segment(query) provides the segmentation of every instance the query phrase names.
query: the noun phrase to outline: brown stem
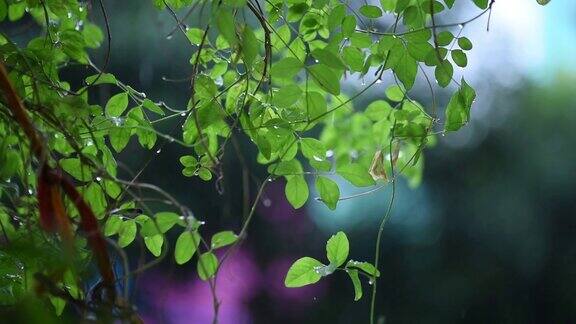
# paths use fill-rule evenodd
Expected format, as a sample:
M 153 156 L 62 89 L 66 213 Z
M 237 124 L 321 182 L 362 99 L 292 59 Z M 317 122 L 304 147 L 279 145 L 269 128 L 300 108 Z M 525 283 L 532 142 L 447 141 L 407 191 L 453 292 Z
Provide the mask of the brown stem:
M 0 87 L 8 104 L 9 109 L 31 143 L 31 151 L 42 164 L 39 180 L 39 198 L 41 221 L 46 228 L 51 228 L 55 225 L 59 226 L 63 240 L 71 242 L 72 234 L 70 229 L 66 232 L 66 222 L 70 222 L 67 218 L 58 188 L 61 187 L 67 196 L 72 200 L 80 215 L 82 229 L 86 234 L 91 249 L 95 256 L 100 273 L 103 279 L 103 283 L 108 289 L 108 296 L 111 302 L 115 302 L 114 275 L 104 239 L 102 235 L 96 218 L 92 210 L 77 190 L 72 181 L 65 177 L 59 172 L 50 169 L 46 162 L 48 154 L 39 134 L 26 113 L 26 109 L 11 82 L 3 60 L 0 63 Z

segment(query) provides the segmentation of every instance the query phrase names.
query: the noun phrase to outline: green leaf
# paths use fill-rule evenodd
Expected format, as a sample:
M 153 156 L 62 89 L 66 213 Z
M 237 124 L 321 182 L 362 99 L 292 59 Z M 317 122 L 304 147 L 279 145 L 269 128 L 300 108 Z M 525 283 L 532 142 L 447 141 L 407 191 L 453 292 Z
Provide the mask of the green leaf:
M 320 197 L 327 207 L 333 210 L 335 209 L 340 196 L 339 186 L 332 180 L 326 177 L 320 176 L 316 180 L 316 188 L 319 193 Z
M 382 16 L 382 11 L 379 7 L 371 5 L 365 5 L 361 7 L 360 6 L 359 10 L 362 15 L 368 18 L 372 18 L 373 19 L 378 18 Z
M 160 256 L 162 250 L 162 246 L 164 242 L 164 238 L 163 238 L 162 234 L 157 234 L 152 236 L 144 237 L 144 241 L 147 248 L 152 254 L 156 257 Z
M 356 268 L 361 270 L 371 276 L 378 277 L 380 276 L 380 272 L 379 270 L 375 268 L 375 266 L 368 262 L 362 262 L 351 260 L 349 260 L 346 266 L 346 268 Z
M 315 283 L 319 281 L 322 277 L 319 273 L 318 269 L 324 266 L 322 263 L 315 259 L 310 257 L 304 257 L 295 261 L 291 266 L 288 271 L 284 282 L 285 286 L 291 288 L 300 287 Z
M 399 102 L 403 100 L 405 96 L 406 91 L 403 86 L 397 85 L 390 85 L 385 91 L 386 97 L 392 101 Z
M 466 50 L 470 50 L 473 48 L 473 44 L 472 43 L 468 38 L 464 37 L 460 37 L 458 40 L 458 45 L 461 49 Z
M 211 239 L 211 249 L 215 249 L 230 245 L 237 241 L 238 237 L 234 232 L 230 231 L 222 231 L 213 235 Z
M 252 67 L 255 60 L 258 54 L 259 50 L 259 42 L 254 34 L 253 30 L 249 26 L 245 26 L 243 33 L 242 44 L 242 48 L 244 56 L 244 63 L 250 68 Z
M 446 46 L 450 44 L 454 38 L 453 34 L 451 32 L 447 31 L 443 31 L 437 35 L 436 42 L 437 42 L 439 46 Z
M 402 82 L 406 89 L 411 89 L 414 83 L 417 74 L 418 66 L 416 60 L 410 56 L 407 50 L 403 50 L 403 52 L 398 62 L 393 68 L 394 72 L 400 81 Z
M 355 296 L 353 301 L 357 301 L 361 299 L 363 293 L 361 283 L 358 275 L 358 271 L 357 270 L 349 269 L 350 270 L 346 270 L 346 271 L 350 278 L 353 284 Z
M 346 68 L 341 59 L 330 51 L 326 49 L 323 49 L 319 48 L 312 51 L 312 55 L 318 62 L 323 64 L 329 67 L 337 69 L 344 69 Z
M 128 95 L 126 92 L 122 92 L 111 97 L 107 103 L 105 107 L 106 112 L 108 116 L 113 117 L 117 117 L 121 116 L 123 112 L 124 112 L 128 105 Z
M 346 37 L 350 37 L 354 32 L 356 28 L 357 23 L 355 17 L 351 15 L 347 15 L 343 20 L 342 25 L 342 36 Z
M 551 1 L 549 0 L 537 0 L 537 3 L 541 5 L 546 5 Z
M 219 30 L 222 35 L 231 46 L 235 45 L 238 41 L 235 29 L 236 26 L 233 14 L 230 10 L 222 9 L 216 14 L 216 24 Z
M 387 101 L 381 100 L 376 100 L 368 105 L 365 111 L 365 116 L 374 121 L 379 121 L 384 119 L 388 117 L 392 113 L 393 109 Z
M 453 73 L 453 67 L 451 63 L 447 60 L 443 60 L 435 69 L 435 77 L 441 87 L 445 87 L 449 85 L 452 79 Z
M 341 266 L 345 262 L 348 257 L 349 251 L 349 242 L 347 237 L 345 233 L 340 231 L 334 235 L 327 241 L 326 248 L 327 257 L 330 262 L 331 266 L 337 267 Z
M 176 263 L 180 265 L 187 263 L 192 257 L 195 253 L 200 242 L 200 238 L 199 234 L 195 231 L 186 231 L 181 233 L 176 242 L 174 254 Z
M 111 215 L 106 222 L 104 229 L 104 235 L 107 236 L 111 236 L 117 233 L 118 233 L 119 230 L 122 224 L 123 223 L 121 218 L 117 216 L 113 215 Z
M 69 174 L 76 179 L 82 181 L 89 181 L 92 179 L 92 175 L 91 168 L 85 164 L 84 164 L 77 158 L 66 158 L 60 160 L 59 163 L 60 167 Z
M 488 5 L 490 0 L 473 0 L 473 1 L 479 8 L 484 9 L 488 8 Z
M 296 103 L 302 96 L 302 91 L 298 85 L 294 84 L 289 84 L 279 89 L 281 90 L 275 93 L 272 102 L 274 105 L 285 108 L 289 107 Z
M 119 238 L 118 241 L 118 245 L 123 248 L 127 246 L 135 239 L 137 231 L 136 223 L 133 219 L 129 219 L 129 220 L 124 221 L 118 231 Z
M 163 116 L 165 114 L 163 110 L 155 103 L 148 99 L 145 99 L 142 104 L 143 107 L 150 111 Z
M 455 0 L 444 0 L 444 1 L 448 7 L 448 8 L 452 8 L 455 2 Z
M 311 138 L 301 138 L 300 142 L 302 154 L 307 158 L 311 160 L 321 161 L 325 159 L 326 149 L 323 143 L 317 139 Z
M 301 163 L 297 159 L 292 159 L 294 160 L 282 161 L 276 164 L 272 165 L 268 168 L 268 172 L 275 175 L 294 175 L 301 174 L 303 171 Z
M 380 2 L 382 9 L 388 12 L 392 12 L 394 11 L 396 6 L 397 0 L 380 0 Z
M 196 45 L 200 45 L 201 42 L 204 34 L 204 30 L 197 28 L 191 28 L 186 31 L 186 35 L 191 44 Z
M 5 1 L 6 0 L 0 0 L 0 22 L 4 20 L 7 16 L 8 12 L 8 6 Z
M 327 105 L 325 97 L 320 92 L 311 91 L 306 93 L 306 101 L 307 105 L 306 108 L 308 115 L 309 120 L 316 120 L 327 113 Z
M 336 73 L 331 69 L 327 66 L 323 64 L 317 64 L 312 66 L 308 69 L 311 76 L 314 82 L 319 86 L 330 93 L 334 95 L 340 95 L 340 79 Z
M 360 187 L 370 186 L 375 184 L 374 180 L 366 168 L 361 165 L 357 164 L 347 164 L 342 166 L 337 167 L 336 172 L 354 185 Z
M 308 200 L 309 194 L 308 184 L 302 175 L 294 175 L 292 176 L 286 176 L 287 182 L 285 188 L 285 194 L 290 204 L 296 209 L 301 208 L 305 203 Z
M 109 131 L 109 137 L 110 143 L 116 152 L 121 152 L 125 148 L 128 143 L 130 139 L 131 133 L 130 129 L 128 127 L 118 126 L 120 127 L 113 126 Z
M 466 67 L 467 65 L 467 57 L 465 53 L 461 50 L 453 50 L 451 53 L 452 58 L 455 64 L 461 67 Z
M 102 73 L 101 75 L 99 74 L 93 75 L 86 78 L 85 81 L 86 84 L 91 84 L 95 85 L 104 84 L 117 84 L 117 81 L 114 75 L 109 73 Z
M 197 271 L 200 278 L 205 281 L 206 280 L 213 277 L 216 272 L 218 268 L 218 260 L 216 256 L 211 252 L 207 252 L 199 256 L 197 264 Z
M 476 96 L 475 92 L 462 78 L 460 87 L 451 98 L 446 109 L 445 116 L 446 114 L 445 129 L 447 131 L 455 131 L 459 129 L 468 122 L 470 115 L 470 110 Z
M 332 9 L 329 13 L 328 22 L 328 27 L 331 31 L 332 30 L 341 25 L 344 18 L 346 14 L 346 7 L 343 5 L 338 5 Z
M 154 217 L 156 221 L 156 223 L 161 233 L 164 233 L 171 229 L 174 225 L 180 221 L 180 215 L 177 214 L 172 212 L 158 212 L 160 213 L 156 213 Z
M 284 79 L 289 79 L 293 77 L 302 69 L 303 65 L 298 59 L 291 57 L 286 57 L 273 64 L 269 74 L 273 77 Z
M 351 46 L 346 46 L 342 51 L 342 56 L 345 63 L 349 66 L 352 71 L 362 71 L 364 64 L 364 55 L 361 50 L 355 47 Z

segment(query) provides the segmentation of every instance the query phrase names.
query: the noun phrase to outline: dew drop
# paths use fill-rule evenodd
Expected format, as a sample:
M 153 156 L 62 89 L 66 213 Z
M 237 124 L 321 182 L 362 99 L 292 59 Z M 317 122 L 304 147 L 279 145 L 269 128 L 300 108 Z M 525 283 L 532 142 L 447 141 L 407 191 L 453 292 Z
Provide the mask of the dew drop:
M 33 190 L 32 189 L 28 189 L 28 192 L 31 196 L 33 194 Z
M 180 112 L 180 116 L 184 117 L 185 115 L 186 117 L 186 112 L 182 112 L 181 114 Z
M 112 123 L 116 126 L 122 126 L 124 124 L 125 120 L 125 118 L 123 117 L 112 117 L 111 119 Z
M 333 156 L 334 155 L 334 151 L 333 150 L 330 150 L 326 151 L 326 157 L 329 158 Z
M 171 40 L 173 37 L 173 35 L 171 34 L 167 36 L 166 37 L 167 40 Z
M 374 82 L 377 84 L 379 84 L 383 82 L 381 79 L 378 79 Z
M 102 178 L 98 176 L 98 177 L 95 178 L 96 181 L 99 182 L 103 179 Z
M 460 24 L 457 26 L 461 29 L 465 28 L 464 27 L 464 24 Z
M 160 148 L 156 150 L 156 154 L 160 154 L 162 150 Z
M 270 207 L 271 205 L 272 204 L 270 199 L 267 198 L 263 200 L 262 203 L 264 206 L 265 207 Z

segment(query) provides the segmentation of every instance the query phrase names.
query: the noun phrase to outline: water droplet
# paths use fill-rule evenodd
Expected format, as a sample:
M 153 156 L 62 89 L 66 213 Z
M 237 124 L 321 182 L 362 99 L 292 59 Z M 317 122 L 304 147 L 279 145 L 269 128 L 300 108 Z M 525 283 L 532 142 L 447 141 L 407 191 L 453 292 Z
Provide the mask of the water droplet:
M 374 284 L 374 280 L 372 279 L 371 278 L 368 282 L 369 285 L 373 285 Z
M 383 82 L 381 79 L 378 79 L 374 82 L 377 84 L 379 84 Z
M 33 190 L 32 189 L 28 189 L 28 192 L 31 196 L 33 194 Z
M 98 176 L 98 177 L 95 178 L 96 181 L 99 182 L 103 179 L 102 178 Z
M 171 34 L 166 37 L 167 40 L 171 40 L 173 37 L 173 35 Z
M 366 85 L 366 83 L 363 77 L 361 80 L 361 85 L 364 86 Z
M 323 159 L 315 155 L 313 157 L 314 160 L 319 162 L 322 161 L 323 161 Z
M 315 63 L 319 63 L 319 62 L 316 58 L 314 61 Z
M 461 29 L 464 28 L 464 24 L 460 24 L 457 26 Z
M 186 112 L 182 112 L 181 114 L 180 112 L 180 116 L 184 117 L 185 115 L 186 117 Z
M 326 151 L 326 157 L 329 158 L 333 156 L 334 155 L 334 151 L 333 150 L 330 150 Z
M 358 151 L 356 150 L 352 150 L 351 152 L 350 150 L 350 154 L 349 152 L 351 158 L 354 160 L 358 158 Z
M 71 12 L 67 12 L 67 18 L 72 18 L 72 13 Z
M 112 123 L 116 126 L 122 126 L 124 124 L 125 120 L 125 118 L 123 117 L 112 117 L 111 119 Z
M 172 137 L 168 137 L 168 139 L 167 140 L 171 143 L 175 141 L 176 140 Z
M 156 150 L 156 154 L 160 154 L 162 150 L 161 148 L 160 148 Z
M 272 204 L 270 199 L 267 198 L 263 200 L 262 203 L 265 207 L 270 207 L 271 205 Z

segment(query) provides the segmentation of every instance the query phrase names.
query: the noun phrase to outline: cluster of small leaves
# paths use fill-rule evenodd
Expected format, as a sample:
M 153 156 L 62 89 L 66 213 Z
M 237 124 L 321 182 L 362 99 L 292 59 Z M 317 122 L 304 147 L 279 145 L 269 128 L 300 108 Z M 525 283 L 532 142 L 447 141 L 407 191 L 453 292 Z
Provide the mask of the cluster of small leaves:
M 293 288 L 313 284 L 317 282 L 322 278 L 332 274 L 338 270 L 343 270 L 348 274 L 353 284 L 355 295 L 354 300 L 357 301 L 362 297 L 362 286 L 359 277 L 360 273 L 369 279 L 369 284 L 373 284 L 375 279 L 380 276 L 380 272 L 370 262 L 362 262 L 351 260 L 347 261 L 349 253 L 349 242 L 345 232 L 338 232 L 327 241 L 326 248 L 326 256 L 329 262 L 327 265 L 311 257 L 303 257 L 295 261 L 290 268 L 285 278 L 285 286 Z
M 186 108 L 175 109 L 153 100 L 91 63 L 89 50 L 101 46 L 106 34 L 88 19 L 89 6 L 74 0 L 0 0 L 0 22 L 28 21 L 42 27 L 43 33 L 25 43 L 0 32 L 0 53 L 18 93 L 23 100 L 38 131 L 42 134 L 51 154 L 48 163 L 71 176 L 101 222 L 105 236 L 115 237 L 121 249 L 140 238 L 153 256 L 161 257 L 167 249 L 165 234 L 173 228 L 181 230 L 174 248 L 175 263 L 186 264 L 198 253 L 197 270 L 203 281 L 215 277 L 220 266 L 214 250 L 236 243 L 239 237 L 231 231 L 218 232 L 208 244 L 199 233 L 200 221 L 185 212 L 162 211 L 154 213 L 130 191 L 135 182 L 118 180 L 116 156 L 135 138 L 143 149 L 158 152 L 166 144 L 182 145 L 189 151 L 179 159 L 183 175 L 209 181 L 223 178 L 221 164 L 231 138 L 236 131 L 246 135 L 258 150 L 256 160 L 266 167 L 272 178 L 285 178 L 285 196 L 294 208 L 301 208 L 310 198 L 312 184 L 325 206 L 334 210 L 341 199 L 337 176 L 357 187 L 369 187 L 403 175 L 414 186 L 420 182 L 423 164 L 422 150 L 435 142 L 434 132 L 456 131 L 468 122 L 475 93 L 465 80 L 454 81 L 454 66 L 465 67 L 469 61 L 465 52 L 473 49 L 470 39 L 451 32 L 453 25 L 435 26 L 433 18 L 452 8 L 456 0 L 381 0 L 379 5 L 367 4 L 355 8 L 336 0 L 247 1 L 153 0 L 154 5 L 173 14 L 185 40 L 191 48 L 191 97 Z M 58 249 L 57 238 L 41 235 L 37 211 L 35 172 L 40 162 L 31 159 L 29 145 L 2 101 L 0 119 L 0 223 L 9 248 L 0 255 L 1 272 L 14 278 L 0 292 L 1 303 L 10 303 L 32 288 L 20 278 L 53 269 L 49 253 L 33 254 L 44 256 L 32 262 L 18 247 L 27 244 L 35 249 Z M 354 285 L 357 299 L 361 297 L 360 272 L 373 279 L 380 274 L 370 263 L 350 261 L 342 268 L 348 256 L 348 239 L 340 231 L 327 243 L 328 266 L 308 257 L 298 260 L 289 271 L 285 285 L 292 287 L 313 283 L 338 269 L 346 270 Z M 428 78 L 425 71 L 432 70 L 439 87 L 458 85 L 445 110 L 443 127 L 434 109 L 427 109 L 409 95 L 416 82 Z M 394 79 L 376 100 L 355 108 L 352 102 L 368 88 L 381 82 L 387 71 Z M 80 86 L 61 79 L 60 69 L 71 64 L 85 65 L 92 71 Z M 199 3 L 208 14 L 204 23 L 183 28 L 177 10 L 193 10 Z M 105 86 L 113 93 L 103 106 L 88 101 L 89 94 Z M 81 269 L 88 271 L 86 240 L 76 237 Z M 158 130 L 163 121 L 180 121 L 181 131 L 164 135 Z M 363 90 L 353 94 L 342 89 L 343 80 L 364 84 Z M 489 10 L 489 0 L 473 0 L 480 9 Z M 54 303 L 61 312 L 65 301 L 53 296 Z M 76 287 L 65 282 L 63 275 L 58 285 Z M 85 293 L 74 287 L 78 297 Z M 69 216 L 78 217 L 72 208 Z

